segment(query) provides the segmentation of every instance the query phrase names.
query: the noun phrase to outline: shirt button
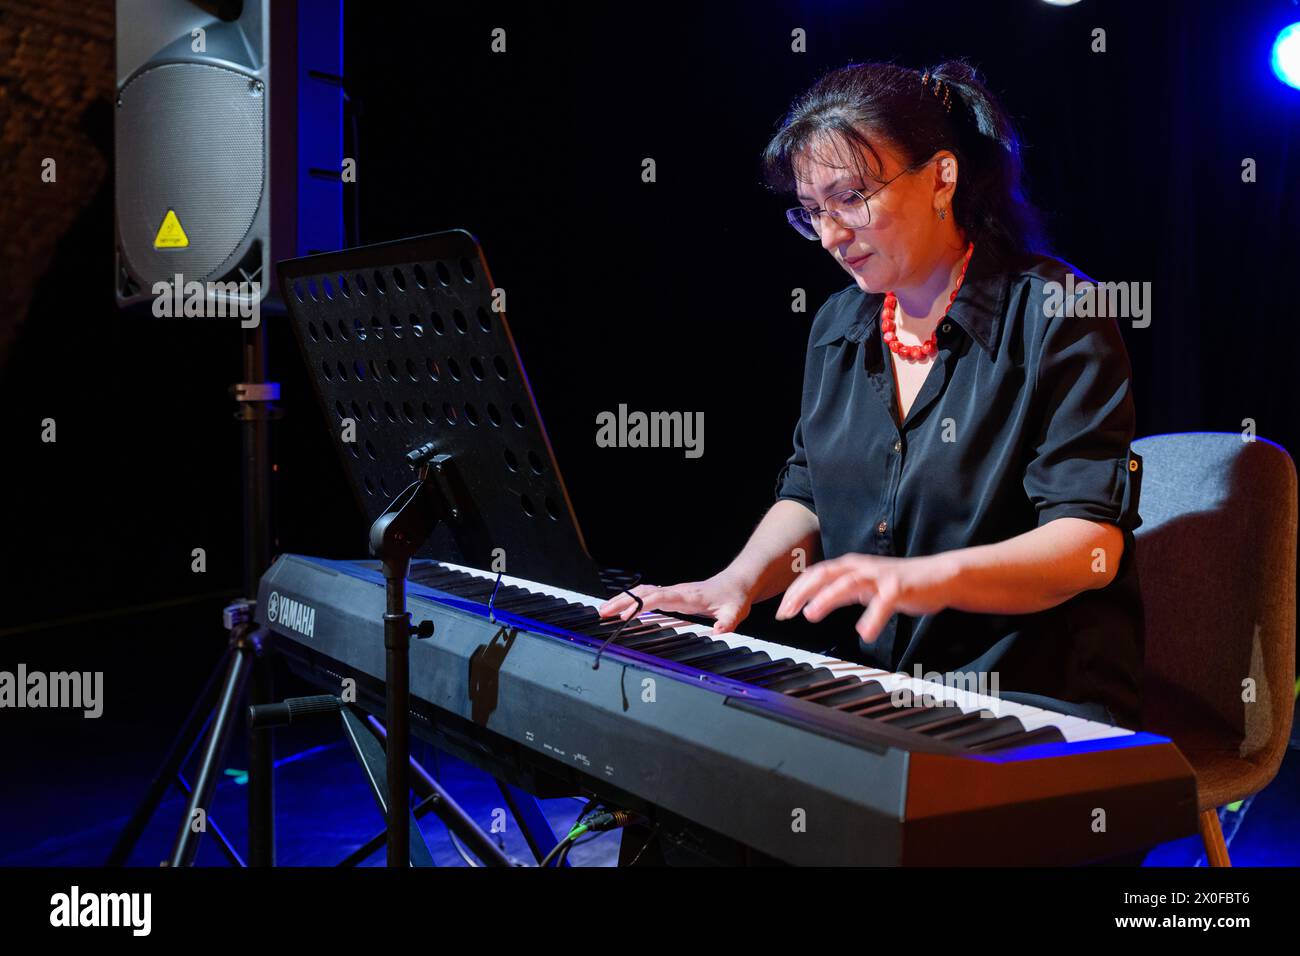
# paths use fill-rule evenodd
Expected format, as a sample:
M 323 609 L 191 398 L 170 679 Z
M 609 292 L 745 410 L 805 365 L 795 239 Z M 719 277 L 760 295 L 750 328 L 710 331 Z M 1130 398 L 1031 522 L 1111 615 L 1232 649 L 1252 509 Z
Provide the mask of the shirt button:
M 902 446 L 901 439 L 896 439 L 896 440 L 893 446 L 893 452 L 897 453 L 901 452 Z
M 876 530 L 880 534 L 885 534 L 887 530 L 887 522 L 883 520 L 878 523 Z
M 947 322 L 944 322 L 941 327 L 941 331 L 944 333 L 948 333 L 951 328 L 951 323 Z

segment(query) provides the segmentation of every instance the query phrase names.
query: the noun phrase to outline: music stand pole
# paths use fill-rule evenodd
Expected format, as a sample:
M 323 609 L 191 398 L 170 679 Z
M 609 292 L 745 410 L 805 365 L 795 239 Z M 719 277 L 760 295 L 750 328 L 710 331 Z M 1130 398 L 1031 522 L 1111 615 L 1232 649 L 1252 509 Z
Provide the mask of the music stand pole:
M 386 676 L 387 866 L 404 868 L 410 865 L 410 832 L 409 751 L 410 731 L 409 651 L 411 636 L 428 637 L 434 632 L 431 620 L 413 628 L 406 605 L 406 579 L 412 557 L 431 535 L 440 520 L 460 518 L 454 486 L 451 455 L 433 453 L 432 443 L 408 453 L 407 460 L 418 469 L 419 478 L 398 494 L 370 528 L 369 540 L 371 553 L 380 559 L 386 587 L 386 608 L 384 616 Z

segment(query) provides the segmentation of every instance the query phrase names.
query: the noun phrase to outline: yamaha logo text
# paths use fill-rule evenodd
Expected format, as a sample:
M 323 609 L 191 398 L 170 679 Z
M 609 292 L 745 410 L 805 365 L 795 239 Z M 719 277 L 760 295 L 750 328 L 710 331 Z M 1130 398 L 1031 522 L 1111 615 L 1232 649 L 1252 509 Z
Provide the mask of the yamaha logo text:
M 272 592 L 268 598 L 267 609 L 267 616 L 269 624 L 279 622 L 283 627 L 307 637 L 314 637 L 315 608 L 287 597 L 283 597 L 277 592 Z

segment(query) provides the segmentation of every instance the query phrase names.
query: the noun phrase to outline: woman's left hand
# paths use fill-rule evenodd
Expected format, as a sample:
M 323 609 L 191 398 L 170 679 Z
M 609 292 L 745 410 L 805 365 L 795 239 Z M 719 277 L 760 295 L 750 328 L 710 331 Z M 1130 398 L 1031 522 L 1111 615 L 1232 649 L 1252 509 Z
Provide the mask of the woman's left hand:
M 949 606 L 953 581 L 951 564 L 944 555 L 916 557 L 895 557 L 851 553 L 818 563 L 803 571 L 786 592 L 776 614 L 778 621 L 795 616 L 801 609 L 809 621 L 817 622 L 837 608 L 854 604 L 866 605 L 867 609 L 858 620 L 855 629 L 864 642 L 873 643 L 892 615 L 897 612 L 913 615 L 935 613 Z

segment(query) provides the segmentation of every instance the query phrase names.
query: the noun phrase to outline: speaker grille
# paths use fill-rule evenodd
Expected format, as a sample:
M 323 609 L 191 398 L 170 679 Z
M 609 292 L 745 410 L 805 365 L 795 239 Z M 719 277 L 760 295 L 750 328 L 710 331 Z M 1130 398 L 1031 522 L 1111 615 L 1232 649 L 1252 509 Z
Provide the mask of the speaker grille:
M 156 66 L 135 74 L 119 92 L 115 182 L 119 237 L 126 263 L 148 285 L 181 272 L 187 280 L 206 281 L 236 251 L 252 227 L 265 186 L 264 113 L 266 96 L 252 75 L 207 64 L 183 63 Z M 174 210 L 190 242 L 185 248 L 154 249 L 154 239 L 169 209 Z

